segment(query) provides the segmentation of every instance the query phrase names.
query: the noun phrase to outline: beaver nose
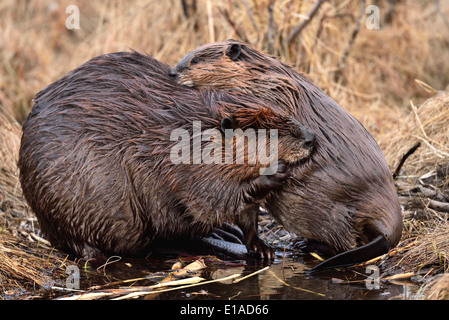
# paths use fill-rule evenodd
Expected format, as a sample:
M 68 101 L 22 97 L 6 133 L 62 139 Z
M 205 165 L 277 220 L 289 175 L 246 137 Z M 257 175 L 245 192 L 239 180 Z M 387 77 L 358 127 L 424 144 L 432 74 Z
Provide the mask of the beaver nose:
M 397 245 L 401 237 L 403 224 L 402 219 L 401 210 L 397 202 L 395 210 L 392 208 L 390 213 L 384 213 L 387 217 L 387 219 L 383 221 L 380 219 L 362 223 L 356 228 L 360 228 L 360 232 L 359 236 L 356 240 L 358 246 L 350 250 L 342 252 L 328 259 L 314 267 L 311 272 L 315 272 L 333 268 L 352 265 L 367 261 L 376 257 L 384 254 Z
M 359 242 L 363 243 L 367 243 L 380 236 L 384 237 L 391 248 L 396 246 L 401 239 L 403 226 L 402 211 L 397 197 L 391 197 L 390 192 L 386 193 L 382 192 L 376 195 L 377 190 L 372 190 L 370 195 L 372 200 L 367 200 L 363 212 L 371 212 L 371 217 L 366 220 L 361 218 L 354 226 L 359 237 Z M 391 192 L 396 192 L 393 188 Z
M 173 69 L 169 72 L 171 73 L 169 74 L 171 78 L 176 78 L 178 74 L 177 70 L 176 72 L 175 69 Z
M 315 133 L 311 130 L 307 128 L 306 128 L 295 121 L 294 120 L 294 125 L 290 130 L 291 134 L 295 137 L 302 140 L 302 144 L 304 148 L 310 148 L 314 145 L 316 138 L 316 137 Z
M 304 131 L 303 146 L 306 148 L 311 148 L 314 146 L 316 138 L 316 136 L 314 132 L 308 129 L 305 129 Z
M 336 255 L 322 262 L 311 269 L 310 272 L 311 273 L 317 272 L 333 268 L 349 266 L 357 264 L 364 262 L 381 255 L 387 253 L 390 248 L 390 246 L 384 236 L 380 235 L 368 243 L 364 245 L 351 250 L 346 251 Z

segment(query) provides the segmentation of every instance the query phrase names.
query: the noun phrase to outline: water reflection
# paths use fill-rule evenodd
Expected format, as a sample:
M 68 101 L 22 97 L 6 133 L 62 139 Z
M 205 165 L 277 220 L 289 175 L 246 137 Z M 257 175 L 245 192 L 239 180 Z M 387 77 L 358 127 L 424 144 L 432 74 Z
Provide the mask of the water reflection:
M 220 279 L 233 275 L 239 275 L 237 279 L 247 275 L 251 276 L 235 284 L 236 278 L 193 287 L 139 297 L 145 299 L 269 299 L 292 300 L 314 299 L 345 300 L 360 300 L 411 299 L 415 297 L 418 286 L 411 282 L 397 282 L 393 283 L 380 281 L 378 289 L 368 289 L 365 281 L 370 274 L 366 274 L 364 268 L 352 269 L 348 271 L 330 271 L 311 275 L 306 272 L 318 262 L 303 255 L 278 259 L 264 271 L 255 275 L 251 274 L 263 268 L 253 261 L 220 262 L 214 258 L 206 259 L 207 267 L 196 274 L 207 280 Z M 84 290 L 93 286 L 102 286 L 119 281 L 130 279 L 141 279 L 134 282 L 119 283 L 117 287 L 121 287 L 133 285 L 146 286 L 157 284 L 165 278 L 176 260 L 144 259 L 146 260 L 126 260 L 114 265 L 109 265 L 100 272 L 91 267 L 83 271 L 80 278 L 81 286 Z

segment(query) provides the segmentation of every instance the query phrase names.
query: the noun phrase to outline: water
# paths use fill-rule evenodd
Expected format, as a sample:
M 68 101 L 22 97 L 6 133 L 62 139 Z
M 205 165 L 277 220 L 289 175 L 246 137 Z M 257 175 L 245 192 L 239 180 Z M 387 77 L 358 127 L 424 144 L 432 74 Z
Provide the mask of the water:
M 200 276 L 207 281 L 225 278 L 234 275 L 240 275 L 233 279 L 179 289 L 170 286 L 171 291 L 137 296 L 138 299 L 158 299 L 163 300 L 170 299 L 185 300 L 210 299 L 238 300 L 242 299 L 287 300 L 325 299 L 330 300 L 367 300 L 410 299 L 414 297 L 419 286 L 413 282 L 405 281 L 392 283 L 385 281 L 375 282 L 372 271 L 367 271 L 365 267 L 353 268 L 345 270 L 308 274 L 308 270 L 319 262 L 307 254 L 294 254 L 288 253 L 285 258 L 278 251 L 276 260 L 265 270 L 253 276 L 253 273 L 266 267 L 258 262 L 252 260 L 227 262 L 220 261 L 214 257 L 204 258 L 206 267 L 187 277 Z M 152 259 L 128 259 L 110 264 L 97 270 L 97 265 L 90 264 L 87 268 L 80 270 L 79 285 L 80 289 L 95 293 L 99 292 L 119 290 L 118 288 L 148 291 L 147 287 L 160 283 L 169 275 L 171 267 L 179 259 Z M 64 296 L 75 298 L 79 292 L 73 291 L 63 291 L 64 284 L 59 289 L 51 288 L 51 298 Z M 100 298 L 113 298 L 122 297 L 127 293 L 117 293 Z M 252 275 L 236 284 L 235 280 L 248 275 Z M 136 278 L 140 280 L 123 282 L 122 281 Z M 93 286 L 97 286 L 96 290 L 92 290 Z M 381 275 L 383 270 L 378 270 Z

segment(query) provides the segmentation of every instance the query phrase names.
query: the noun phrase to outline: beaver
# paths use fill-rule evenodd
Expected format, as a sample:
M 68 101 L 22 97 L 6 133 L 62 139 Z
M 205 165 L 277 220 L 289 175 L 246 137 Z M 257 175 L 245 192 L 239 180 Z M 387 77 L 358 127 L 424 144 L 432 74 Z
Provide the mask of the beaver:
M 30 113 L 24 123 L 19 156 L 20 180 L 25 198 L 36 215 L 42 232 L 56 248 L 82 258 L 88 258 L 100 255 L 143 256 L 155 249 L 152 244 L 162 240 L 175 240 L 201 237 L 226 222 L 234 223 L 243 229 L 247 250 L 258 255 L 272 257 L 274 252 L 257 236 L 258 203 L 274 189 L 280 189 L 287 178 L 290 167 L 302 166 L 314 148 L 314 133 L 301 125 L 293 118 L 278 114 L 262 100 L 236 93 L 226 93 L 213 90 L 198 91 L 178 84 L 170 77 L 170 67 L 149 56 L 134 51 L 107 54 L 92 59 L 37 93 Z M 172 152 L 181 142 L 174 132 L 189 133 L 187 148 L 195 143 L 196 135 L 212 131 L 220 134 L 236 128 L 242 129 L 278 129 L 278 156 L 277 169 L 271 175 L 260 173 L 267 165 L 260 163 L 221 163 L 217 161 L 195 163 L 195 154 L 187 154 L 188 163 L 176 163 L 178 152 Z M 212 140 L 201 137 L 199 144 L 203 157 Z M 215 146 L 214 152 L 220 160 L 223 152 L 223 142 L 219 141 Z M 244 137 L 231 140 L 234 146 L 242 139 L 252 140 Z M 195 121 L 202 127 L 195 133 Z M 272 135 L 272 130 L 265 130 L 265 135 Z
M 185 55 L 170 74 L 180 84 L 199 90 L 210 88 L 231 92 L 243 92 L 274 106 L 276 112 L 293 117 L 316 134 L 317 148 L 308 163 L 306 173 L 293 170 L 282 192 L 270 193 L 263 205 L 286 229 L 306 239 L 306 249 L 320 248 L 322 252 L 332 255 L 350 252 L 348 259 L 352 261 L 358 254 L 363 261 L 371 255 L 378 254 L 380 250 L 370 248 L 379 248 L 379 236 L 382 243 L 382 253 L 395 246 L 400 240 L 403 225 L 401 211 L 393 180 L 386 161 L 377 143 L 363 125 L 314 84 L 307 77 L 275 58 L 260 52 L 245 43 L 231 39 L 227 41 L 203 45 Z

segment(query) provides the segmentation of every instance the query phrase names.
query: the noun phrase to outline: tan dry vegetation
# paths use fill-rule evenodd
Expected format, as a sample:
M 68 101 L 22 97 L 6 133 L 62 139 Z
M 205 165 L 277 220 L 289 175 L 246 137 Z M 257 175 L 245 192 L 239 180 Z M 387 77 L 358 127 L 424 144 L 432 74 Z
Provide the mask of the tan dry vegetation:
M 393 130 L 381 137 L 378 141 L 383 150 L 388 162 L 395 166 L 399 160 L 398 155 L 405 153 L 415 142 L 420 142 L 421 146 L 407 161 L 407 171 L 405 174 L 411 176 L 421 176 L 427 173 L 432 169 L 436 169 L 437 165 L 447 165 L 449 158 L 449 92 L 443 92 L 436 95 L 422 104 L 417 106 L 410 99 L 409 106 L 409 114 L 402 120 L 400 125 L 397 130 Z M 447 187 L 449 180 L 445 184 Z
M 434 278 L 421 288 L 419 296 L 424 295 L 424 299 L 429 300 L 449 300 L 449 273 L 446 273 L 439 275 Z
M 403 270 L 413 270 L 418 273 L 423 270 L 425 277 L 440 272 L 445 272 L 440 276 L 432 279 L 422 287 L 418 295 L 426 299 L 448 299 L 447 290 L 447 273 L 449 269 L 449 92 L 440 92 L 420 105 L 416 105 L 410 100 L 410 112 L 396 129 L 382 136 L 379 141 L 387 159 L 395 167 L 399 162 L 401 155 L 405 154 L 415 143 L 419 142 L 420 146 L 406 161 L 396 180 L 397 187 L 401 202 L 404 207 L 404 228 L 403 237 L 399 246 L 404 246 L 414 241 L 413 245 L 401 255 L 396 255 L 391 258 Z
M 360 9 L 359 1 L 325 1 L 315 16 L 297 38 L 287 47 L 286 40 L 291 31 L 302 22 L 315 3 L 310 0 L 273 0 L 272 15 L 274 23 L 270 23 L 270 1 L 219 1 L 197 0 L 197 11 L 190 10 L 190 18 L 185 18 L 180 0 L 160 1 L 137 0 L 132 2 L 112 1 L 101 2 L 56 0 L 20 2 L 3 1 L 0 10 L 2 32 L 0 37 L 1 73 L 0 84 L 1 90 L 0 101 L 4 107 L 13 110 L 20 120 L 29 112 L 31 98 L 39 90 L 90 58 L 103 53 L 132 49 L 149 54 L 173 66 L 187 52 L 204 43 L 232 38 L 244 39 L 257 48 L 273 54 L 307 74 L 345 108 L 356 115 L 374 134 L 388 130 L 392 123 L 397 123 L 402 110 L 412 97 L 420 103 L 431 95 L 415 84 L 414 79 L 419 79 L 439 90 L 443 90 L 449 81 L 449 41 L 445 35 L 445 24 L 435 11 L 433 5 L 418 1 L 402 1 L 396 5 L 391 24 L 386 22 L 387 1 L 381 1 L 381 25 L 379 30 L 369 30 L 364 25 L 364 14 L 358 35 L 348 55 L 342 77 L 334 79 L 342 56 L 349 43 Z M 68 30 L 65 26 L 65 9 L 70 3 L 80 7 L 80 30 Z M 441 4 L 442 12 L 449 16 L 447 1 Z M 214 28 L 207 27 L 210 21 Z M 211 11 L 206 10 L 209 2 Z
M 406 162 L 397 181 L 404 210 L 405 228 L 402 246 L 416 239 L 418 244 L 394 257 L 410 268 L 421 268 L 425 265 L 436 266 L 435 270 L 447 271 L 448 242 L 445 233 L 448 227 L 447 214 L 429 206 L 429 200 L 438 201 L 434 196 L 448 196 L 448 174 L 440 168 L 447 168 L 449 149 L 449 94 L 442 93 L 427 101 L 438 90 L 444 90 L 449 85 L 449 27 L 442 16 L 449 17 L 449 1 L 440 1 L 439 11 L 433 2 L 404 0 L 397 2 L 392 11 L 387 1 L 380 1 L 380 30 L 366 29 L 364 22 L 367 16 L 361 6 L 363 0 L 324 1 L 299 35 L 289 42 L 290 33 L 305 21 L 317 0 L 186 0 L 188 11 L 184 12 L 181 0 L 158 1 L 150 0 L 116 1 L 60 0 L 26 1 L 4 0 L 0 4 L 0 258 L 0 288 L 4 289 L 42 283 L 46 278 L 46 264 L 31 258 L 32 251 L 41 246 L 32 215 L 21 194 L 16 163 L 20 136 L 20 123 L 30 111 L 32 97 L 41 89 L 92 57 L 105 53 L 132 49 L 149 54 L 173 66 L 187 52 L 204 43 L 234 38 L 246 41 L 258 49 L 272 54 L 306 74 L 342 106 L 357 117 L 378 140 L 393 171 L 402 155 L 418 140 L 422 145 Z M 65 27 L 67 5 L 77 5 L 80 10 L 80 30 L 70 30 Z M 360 27 L 352 45 L 351 40 L 362 8 Z M 417 83 L 417 79 L 435 89 L 430 91 Z M 62 261 L 46 259 L 56 268 Z M 433 196 L 429 196 L 428 189 L 434 190 Z M 412 259 L 417 264 L 407 265 Z M 425 181 L 418 179 L 427 174 Z

